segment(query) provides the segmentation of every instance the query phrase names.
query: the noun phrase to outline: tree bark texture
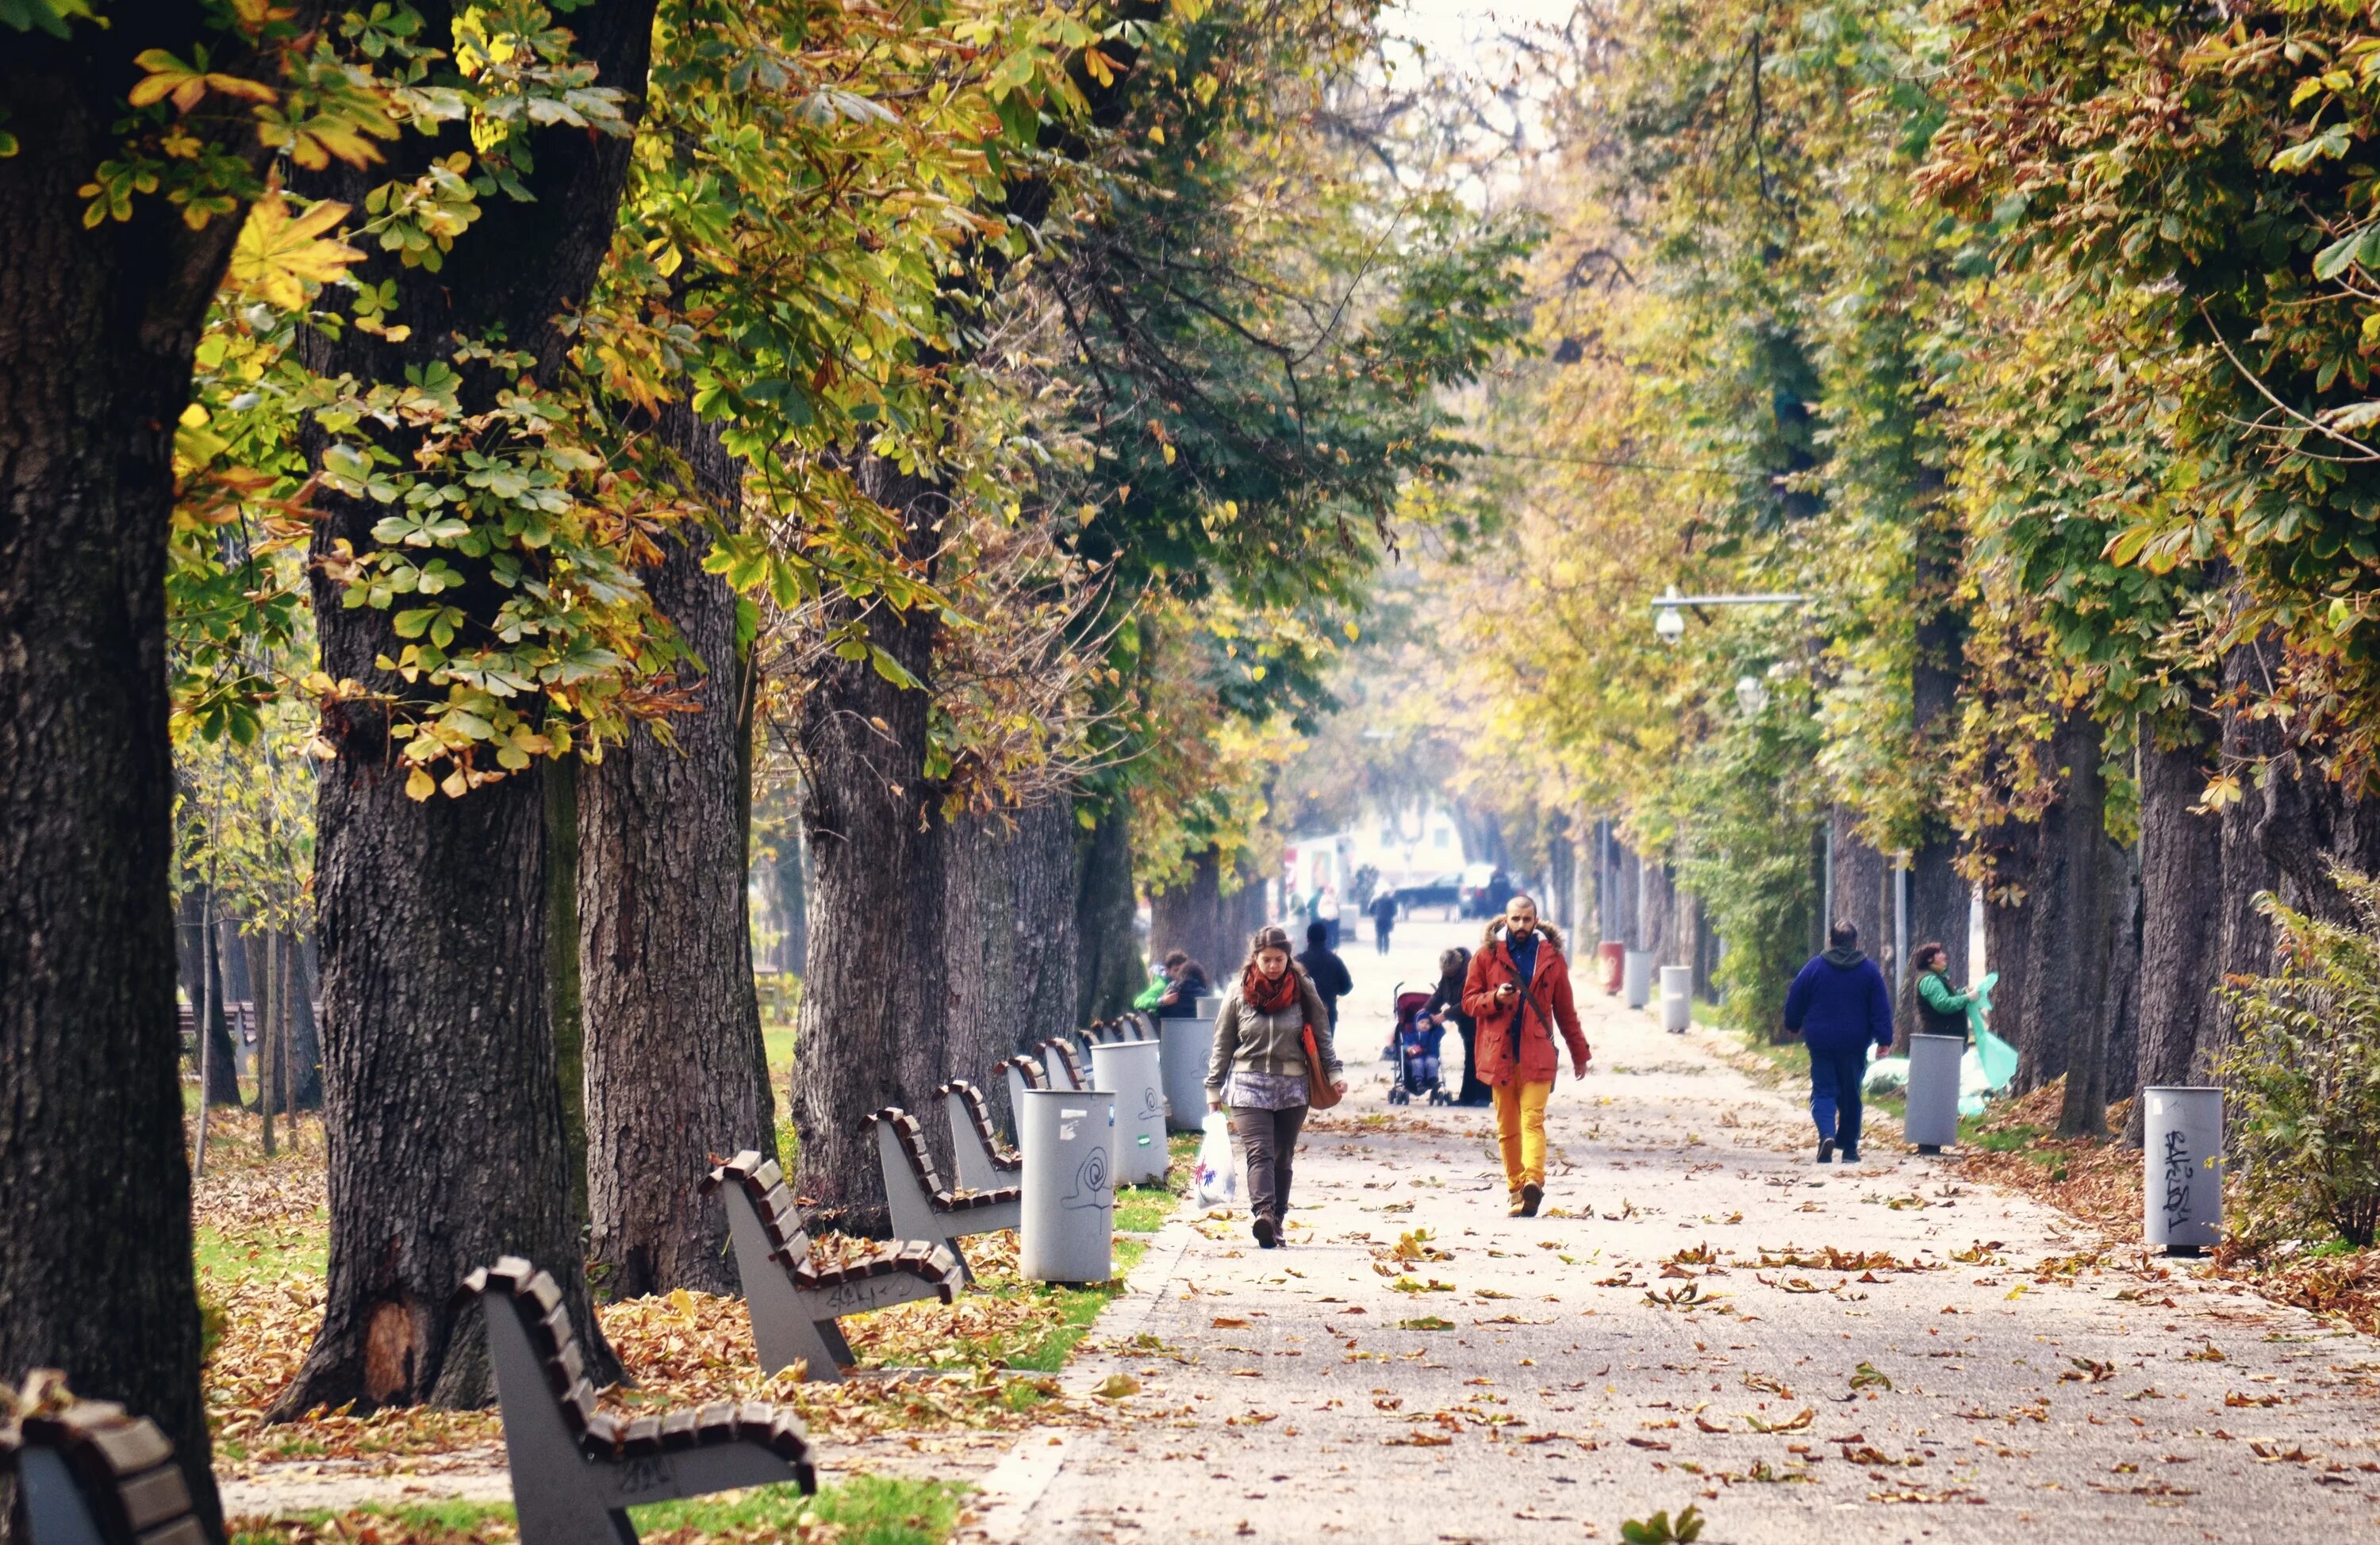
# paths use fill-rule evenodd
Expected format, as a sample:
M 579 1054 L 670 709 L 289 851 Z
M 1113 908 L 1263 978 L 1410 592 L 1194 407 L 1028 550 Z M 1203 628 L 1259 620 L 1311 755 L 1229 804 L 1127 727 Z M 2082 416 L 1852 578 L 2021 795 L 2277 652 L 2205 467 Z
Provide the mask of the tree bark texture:
M 669 745 L 645 727 L 579 772 L 577 910 L 585 1044 L 590 1250 L 600 1288 L 620 1298 L 674 1290 L 737 1292 L 723 1207 L 697 1189 L 711 1163 L 747 1148 L 775 1153 L 775 1127 L 750 950 L 735 595 L 722 577 L 702 572 L 710 536 L 691 525 L 662 538 L 666 559 L 647 579 L 655 603 L 707 669 L 689 682 L 697 711 L 672 717 Z M 671 440 L 694 461 L 705 497 L 732 509 L 741 475 L 712 435 L 676 409 L 681 421 Z
M 1077 886 L 1075 909 L 1077 952 L 1075 1024 L 1086 1024 L 1123 1012 L 1148 982 L 1148 972 L 1137 937 L 1129 795 L 1120 792 L 1108 798 L 1088 833 L 1077 832 Z
M 1179 948 L 1205 967 L 1208 978 L 1219 989 L 1237 973 L 1246 958 L 1248 938 L 1261 923 L 1261 892 L 1250 885 L 1230 894 L 1223 891 L 1220 852 L 1212 847 L 1196 856 L 1189 878 L 1152 898 L 1151 950 L 1159 959 Z M 1304 923 L 1285 923 L 1296 949 L 1304 948 Z
M 2104 1131 L 2105 1008 L 2111 909 L 2098 725 L 2084 712 L 2073 711 L 2060 722 L 2050 751 L 2062 782 L 2059 798 L 2040 818 L 2038 856 L 2027 904 L 2030 932 L 2027 972 L 2017 986 L 2021 1002 L 2019 1092 L 2031 1091 L 2065 1076 L 2067 1080 L 2060 1132 Z
M 2279 887 L 2279 872 L 2257 832 L 2265 801 L 2252 785 L 2252 765 L 2278 754 L 2280 730 L 2271 720 L 2258 720 L 2245 712 L 2240 698 L 2269 688 L 2269 643 L 2252 641 L 2230 649 L 2223 661 L 2222 690 L 2226 699 L 2219 748 L 2221 766 L 2239 774 L 2247 787 L 2241 799 L 2224 805 L 2219 817 L 2219 906 L 2216 921 L 2218 981 L 2236 976 L 2269 974 L 2274 963 L 2272 923 L 2256 910 L 2257 896 Z M 2218 998 L 2209 1003 L 2192 1064 L 2194 1079 L 2210 1079 L 2233 1039 L 2233 1011 Z
M 586 1028 L 580 965 L 579 875 L 579 762 L 574 756 L 552 763 L 544 767 L 548 996 L 569 1192 L 570 1217 L 574 1232 L 584 1232 L 589 1217 L 587 1108 Z
M 164 580 L 173 496 L 170 453 L 202 320 L 245 211 L 229 211 L 192 232 L 162 196 L 141 197 L 130 220 L 85 226 L 80 186 L 120 148 L 115 127 L 142 49 L 212 47 L 213 70 L 242 73 L 254 62 L 210 28 L 200 7 L 135 2 L 58 38 L 10 29 L 0 50 L 0 95 L 19 150 L 0 162 L 0 1370 L 58 1365 L 81 1394 L 116 1400 L 156 1419 L 175 1445 L 204 1528 L 221 1532 L 201 1396 L 176 1007 Z M 295 25 L 310 27 L 320 6 L 297 5 Z
M 2129 1098 L 2139 1084 L 2140 998 L 2143 949 L 2143 895 L 2139 846 L 2125 847 L 2109 840 L 2106 845 L 2108 909 L 2106 985 L 2103 991 L 2099 1098 L 2101 1108 L 2096 1130 L 2104 1130 L 2106 1104 Z
M 1001 1059 L 1075 1027 L 1078 1001 L 1075 903 L 1078 887 L 1073 801 L 1062 798 L 1012 813 L 967 815 L 956 823 L 950 836 L 944 920 L 948 981 L 950 1075 L 973 1080 L 1004 1119 L 1006 1086 L 993 1072 Z
M 481 1321 L 450 1306 L 461 1275 L 505 1252 L 526 1256 L 556 1276 L 599 1383 L 618 1368 L 591 1317 L 574 1212 L 553 1040 L 544 774 L 534 766 L 455 799 L 409 800 L 383 707 L 359 699 L 326 714 L 322 731 L 337 754 L 321 771 L 316 875 L 323 988 L 331 1239 L 324 1324 L 304 1367 L 273 1408 L 285 1417 L 320 1404 L 480 1406 L 493 1396 Z M 608 248 L 627 165 L 628 139 L 557 127 L 537 135 L 529 202 L 492 195 L 437 274 L 376 259 L 367 276 L 395 283 L 407 338 L 394 344 L 359 332 L 309 340 L 309 363 L 320 370 L 388 381 L 494 332 L 552 369 L 568 348 L 556 319 L 586 296 Z M 385 612 L 343 606 L 336 585 L 318 573 L 313 602 L 324 670 L 388 694 L 410 690 L 374 658 L 400 652 Z M 595 66 L 599 82 L 640 95 L 650 57 L 653 0 L 601 0 L 570 14 L 577 57 Z M 368 172 L 334 167 L 307 189 L 362 207 L 370 187 L 468 144 L 469 126 L 455 124 L 435 137 L 409 136 Z M 343 539 L 367 553 L 380 506 L 332 498 L 313 537 L 318 555 Z M 476 627 L 487 627 L 504 591 L 475 578 L 453 593 Z M 419 6 L 430 39 L 446 38 L 457 8 L 433 0 Z M 501 379 L 472 368 L 459 389 L 466 406 L 490 400 Z
M 800 1148 L 795 1187 L 823 1225 L 880 1237 L 890 1229 L 875 1147 L 864 1117 L 889 1104 L 917 1113 L 930 1133 L 932 1092 L 953 1074 L 944 1064 L 947 1016 L 941 943 L 945 841 L 937 790 L 926 779 L 931 692 L 897 688 L 868 663 L 831 658 L 807 686 L 797 732 L 803 766 L 803 815 L 811 863 L 811 920 L 791 1080 L 792 1112 Z M 945 502 L 940 489 L 872 459 L 859 469 L 862 490 L 904 519 L 910 556 L 922 561 L 934 550 Z M 908 615 L 880 611 L 868 617 L 869 639 L 920 682 L 929 682 L 939 622 L 930 611 Z M 844 621 L 856 602 L 829 601 L 830 622 Z
M 202 1032 L 208 1040 L 205 1072 L 208 1103 L 215 1106 L 237 1106 L 241 1102 L 237 1080 L 237 1054 L 225 1005 L 228 996 L 221 954 L 212 930 L 203 920 L 213 906 L 208 891 L 202 887 L 192 891 L 190 933 L 194 941 L 191 952 L 197 957 L 196 972 L 188 988 L 195 1017 L 204 1019 Z M 213 991 L 208 994 L 205 972 L 213 972 Z
M 2137 1069 L 2132 1092 L 2144 1086 L 2191 1082 L 2199 1047 L 2213 1031 L 2223 911 L 2222 828 L 2217 815 L 2195 813 L 2210 774 L 2208 749 L 2202 742 L 2160 749 L 2144 733 L 2140 760 L 2141 942 L 2139 969 Z M 2127 1142 L 2137 1148 L 2143 1141 L 2143 1113 L 2136 1098 L 2123 1132 Z
M 1852 813 L 1839 805 L 1830 812 L 1834 828 L 1833 870 L 1833 914 L 1825 921 L 1829 931 L 1839 922 L 1849 922 L 1858 929 L 1861 948 L 1888 971 L 1886 957 L 1891 938 L 1890 875 L 1883 855 L 1857 836 Z

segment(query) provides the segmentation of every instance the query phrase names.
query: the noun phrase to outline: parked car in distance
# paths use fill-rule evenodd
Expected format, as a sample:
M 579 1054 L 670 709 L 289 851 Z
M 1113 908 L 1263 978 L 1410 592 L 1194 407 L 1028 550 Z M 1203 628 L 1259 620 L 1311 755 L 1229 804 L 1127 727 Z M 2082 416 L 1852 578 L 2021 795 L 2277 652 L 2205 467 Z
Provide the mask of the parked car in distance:
M 1463 877 L 1459 873 L 1446 875 L 1426 882 L 1413 883 L 1398 887 L 1394 893 L 1401 911 L 1408 912 L 1418 908 L 1428 907 L 1444 909 L 1451 917 L 1459 913 L 1463 905 Z

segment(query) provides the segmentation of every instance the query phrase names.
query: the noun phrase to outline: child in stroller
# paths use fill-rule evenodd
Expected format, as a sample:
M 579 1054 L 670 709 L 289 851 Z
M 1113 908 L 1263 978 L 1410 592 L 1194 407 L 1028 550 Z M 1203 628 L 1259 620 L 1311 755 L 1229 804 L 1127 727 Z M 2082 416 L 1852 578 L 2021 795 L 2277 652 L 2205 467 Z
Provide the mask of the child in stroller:
M 1431 994 L 1402 991 L 1401 983 L 1393 997 L 1395 1012 L 1395 1042 L 1399 1076 L 1389 1095 L 1390 1104 L 1404 1104 L 1424 1097 L 1429 1104 L 1451 1104 L 1452 1097 L 1440 1081 L 1440 1047 L 1445 1032 L 1444 1016 L 1429 1017 L 1422 1012 Z

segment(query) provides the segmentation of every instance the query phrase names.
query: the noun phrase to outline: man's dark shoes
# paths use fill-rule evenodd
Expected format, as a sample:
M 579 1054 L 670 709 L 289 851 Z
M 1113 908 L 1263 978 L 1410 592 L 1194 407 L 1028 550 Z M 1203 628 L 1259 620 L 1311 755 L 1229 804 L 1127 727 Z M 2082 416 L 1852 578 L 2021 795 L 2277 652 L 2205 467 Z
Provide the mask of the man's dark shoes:
M 1532 1182 L 1524 1184 L 1521 1193 L 1521 1206 L 1519 1215 L 1525 1217 L 1536 1216 L 1543 1195 L 1541 1185 Z
M 1254 1221 L 1253 1233 L 1260 1247 L 1268 1249 L 1276 1248 L 1279 1237 L 1277 1227 L 1273 1220 L 1269 1217 L 1259 1216 Z
M 1860 1155 L 1856 1146 L 1845 1145 L 1841 1152 L 1841 1162 L 1847 1165 L 1860 1163 Z
M 1833 1159 L 1836 1145 L 1832 1139 L 1821 1139 L 1818 1144 L 1815 1162 L 1821 1165 L 1829 1164 Z

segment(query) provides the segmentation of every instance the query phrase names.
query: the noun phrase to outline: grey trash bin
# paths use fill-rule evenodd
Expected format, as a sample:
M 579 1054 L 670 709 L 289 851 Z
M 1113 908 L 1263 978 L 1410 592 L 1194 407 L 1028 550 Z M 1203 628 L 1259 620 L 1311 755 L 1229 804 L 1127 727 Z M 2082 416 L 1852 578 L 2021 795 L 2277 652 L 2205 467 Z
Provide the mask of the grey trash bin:
M 2140 1097 L 2148 1103 L 2144 1119 L 2144 1239 L 2177 1255 L 2192 1255 L 2218 1242 L 2221 1231 L 2223 1112 L 2221 1088 L 2208 1086 L 2154 1086 L 2143 1089 Z
M 1962 1036 L 1915 1033 L 1911 1039 L 1904 1121 L 1905 1136 L 1920 1153 L 1937 1153 L 1957 1141 L 1959 1092 L 1966 1041 Z
M 1095 1086 L 1114 1092 L 1116 1126 L 1113 1181 L 1120 1185 L 1162 1184 L 1170 1163 L 1167 1142 L 1167 1098 L 1161 1067 L 1161 1043 L 1155 1041 L 1135 1041 L 1098 1045 L 1093 1048 L 1091 1076 Z
M 1692 1009 L 1692 968 L 1684 966 L 1664 966 L 1659 969 L 1661 1022 L 1664 1030 L 1672 1033 L 1682 1033 L 1690 1027 Z
M 1201 1131 L 1206 1104 L 1204 1083 L 1212 1052 L 1215 1020 L 1211 1012 L 1203 1019 L 1166 1019 L 1159 1021 L 1161 1071 L 1164 1092 L 1169 1105 L 1168 1125 L 1174 1131 Z
M 1102 1282 L 1112 1278 L 1114 1098 L 1108 1092 L 1027 1091 L 1019 1118 L 1023 1163 L 1019 1273 L 1026 1280 L 1062 1283 Z
M 1649 1005 L 1652 989 L 1653 957 L 1650 951 L 1629 949 L 1623 955 L 1622 989 L 1624 1004 L 1631 1009 L 1642 1009 Z

